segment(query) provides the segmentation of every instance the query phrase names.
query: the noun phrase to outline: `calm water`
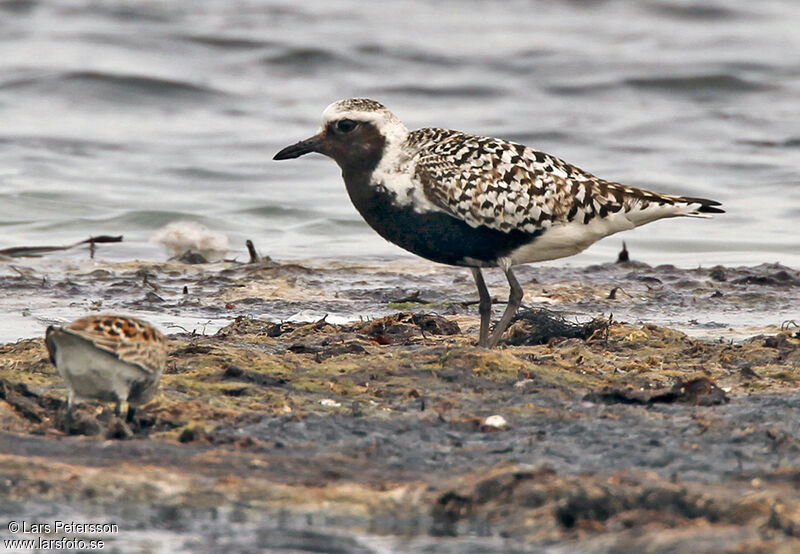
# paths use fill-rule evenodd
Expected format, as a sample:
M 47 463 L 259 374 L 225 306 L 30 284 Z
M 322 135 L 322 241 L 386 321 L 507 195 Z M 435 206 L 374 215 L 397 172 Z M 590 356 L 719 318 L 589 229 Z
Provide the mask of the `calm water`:
M 244 240 L 251 237 L 262 252 L 277 258 L 405 255 L 369 231 L 348 201 L 336 165 L 318 156 L 279 164 L 270 158 L 280 147 L 315 133 L 322 109 L 337 98 L 362 95 L 382 100 L 411 127 L 434 125 L 510 138 L 559 156 L 602 177 L 663 191 L 716 198 L 730 211 L 712 221 L 682 219 L 662 222 L 623 235 L 635 258 L 652 263 L 711 264 L 800 263 L 800 6 L 792 0 L 752 3 L 731 0 L 700 3 L 678 0 L 565 2 L 391 2 L 338 1 L 274 2 L 223 1 L 161 2 L 0 0 L 0 247 L 68 243 L 95 234 L 124 234 L 126 243 L 103 248 L 103 259 L 163 259 L 168 255 L 149 238 L 173 220 L 197 221 L 227 236 L 241 258 Z M 586 263 L 613 258 L 623 238 L 616 236 L 599 243 L 572 263 Z

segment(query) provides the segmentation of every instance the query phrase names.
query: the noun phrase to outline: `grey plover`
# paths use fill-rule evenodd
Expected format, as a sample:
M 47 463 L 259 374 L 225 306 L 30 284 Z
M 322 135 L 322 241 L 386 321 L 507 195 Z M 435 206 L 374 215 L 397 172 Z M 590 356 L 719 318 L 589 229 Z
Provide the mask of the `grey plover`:
M 136 406 L 149 402 L 154 395 L 166 361 L 166 342 L 164 336 L 152 325 L 137 318 L 109 314 L 85 316 L 63 327 L 49 326 L 46 333 L 46 343 L 51 361 L 70 389 L 68 408 L 69 415 L 76 400 L 91 399 L 116 402 L 115 411 L 118 417 L 127 403 L 127 421 L 133 420 Z
M 514 265 L 555 259 L 576 254 L 605 236 L 663 218 L 679 216 L 711 217 L 707 214 L 723 213 L 719 202 L 706 199 L 660 194 L 600 179 L 553 156 L 509 141 L 438 128 L 424 128 L 411 131 L 381 103 L 363 97 L 338 101 L 325 108 L 320 131 L 312 137 L 285 148 L 274 156 L 275 160 L 292 159 L 314 151 L 330 157 L 340 166 L 350 199 L 367 223 L 387 240 L 411 252 L 435 262 L 471 268 L 479 293 L 480 332 L 479 345 L 495 347 L 520 305 L 524 294 L 511 269 Z M 490 337 L 491 299 L 481 272 L 481 267 L 501 267 L 510 285 L 510 301 Z

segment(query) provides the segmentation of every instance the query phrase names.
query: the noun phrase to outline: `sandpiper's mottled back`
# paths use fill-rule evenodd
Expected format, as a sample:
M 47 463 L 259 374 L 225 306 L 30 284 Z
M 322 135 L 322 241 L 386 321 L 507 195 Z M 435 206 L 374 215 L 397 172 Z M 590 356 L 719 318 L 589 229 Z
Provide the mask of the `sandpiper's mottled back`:
M 438 128 L 425 128 L 409 132 L 403 123 L 378 101 L 357 98 L 338 101 L 324 110 L 321 130 L 314 136 L 281 150 L 273 159 L 291 159 L 314 151 L 333 158 L 340 167 L 351 201 L 370 226 L 389 241 L 429 260 L 471 268 L 479 291 L 481 321 L 479 345 L 495 347 L 522 301 L 522 291 L 511 269 L 514 265 L 575 255 L 603 237 L 660 219 L 678 216 L 708 217 L 713 213 L 723 213 L 718 202 L 706 199 L 660 194 L 600 179 L 555 157 L 515 143 Z M 490 338 L 491 299 L 483 279 L 480 267 L 501 267 L 512 287 L 508 305 Z
M 163 335 L 149 323 L 134 317 L 109 314 L 99 314 L 80 318 L 62 327 L 49 326 L 46 335 L 46 344 L 51 360 L 70 389 L 68 408 L 69 415 L 76 400 L 91 399 L 116 402 L 115 411 L 119 417 L 127 403 L 127 419 L 132 421 L 136 406 L 149 402 L 155 394 L 166 360 L 166 341 Z

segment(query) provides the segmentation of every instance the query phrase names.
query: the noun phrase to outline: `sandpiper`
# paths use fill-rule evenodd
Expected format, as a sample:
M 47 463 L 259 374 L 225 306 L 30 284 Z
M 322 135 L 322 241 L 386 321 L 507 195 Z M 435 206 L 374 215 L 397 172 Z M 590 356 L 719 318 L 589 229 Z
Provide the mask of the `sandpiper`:
M 166 361 L 166 342 L 164 336 L 151 324 L 133 317 L 105 314 L 82 317 L 63 327 L 49 326 L 46 333 L 46 343 L 51 361 L 70 389 L 68 408 L 69 415 L 76 400 L 91 399 L 116 402 L 115 412 L 118 417 L 127 403 L 127 420 L 132 421 L 136 406 L 149 402 L 154 395 Z
M 600 179 L 556 157 L 509 141 L 438 128 L 424 128 L 411 131 L 381 103 L 361 97 L 334 102 L 323 111 L 321 130 L 316 135 L 280 150 L 274 160 L 292 159 L 314 151 L 330 157 L 339 164 L 350 200 L 369 225 L 387 240 L 411 252 L 435 262 L 471 268 L 479 293 L 480 332 L 478 345 L 495 347 L 520 305 L 524 294 L 511 269 L 518 264 L 550 260 L 577 254 L 603 237 L 663 218 L 679 216 L 709 217 L 714 213 L 723 213 L 719 202 L 707 199 L 661 194 Z M 481 272 L 481 267 L 501 267 L 511 287 L 507 307 L 490 336 L 491 298 Z

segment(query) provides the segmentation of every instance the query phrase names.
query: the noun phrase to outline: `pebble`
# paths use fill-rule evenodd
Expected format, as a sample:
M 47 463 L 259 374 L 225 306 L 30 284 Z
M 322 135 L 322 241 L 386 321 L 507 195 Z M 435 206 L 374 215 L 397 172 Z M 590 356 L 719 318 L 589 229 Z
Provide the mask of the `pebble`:
M 502 429 L 506 428 L 508 424 L 506 420 L 503 416 L 495 414 L 487 417 L 484 419 L 483 424 L 484 427 L 489 427 L 498 429 Z

